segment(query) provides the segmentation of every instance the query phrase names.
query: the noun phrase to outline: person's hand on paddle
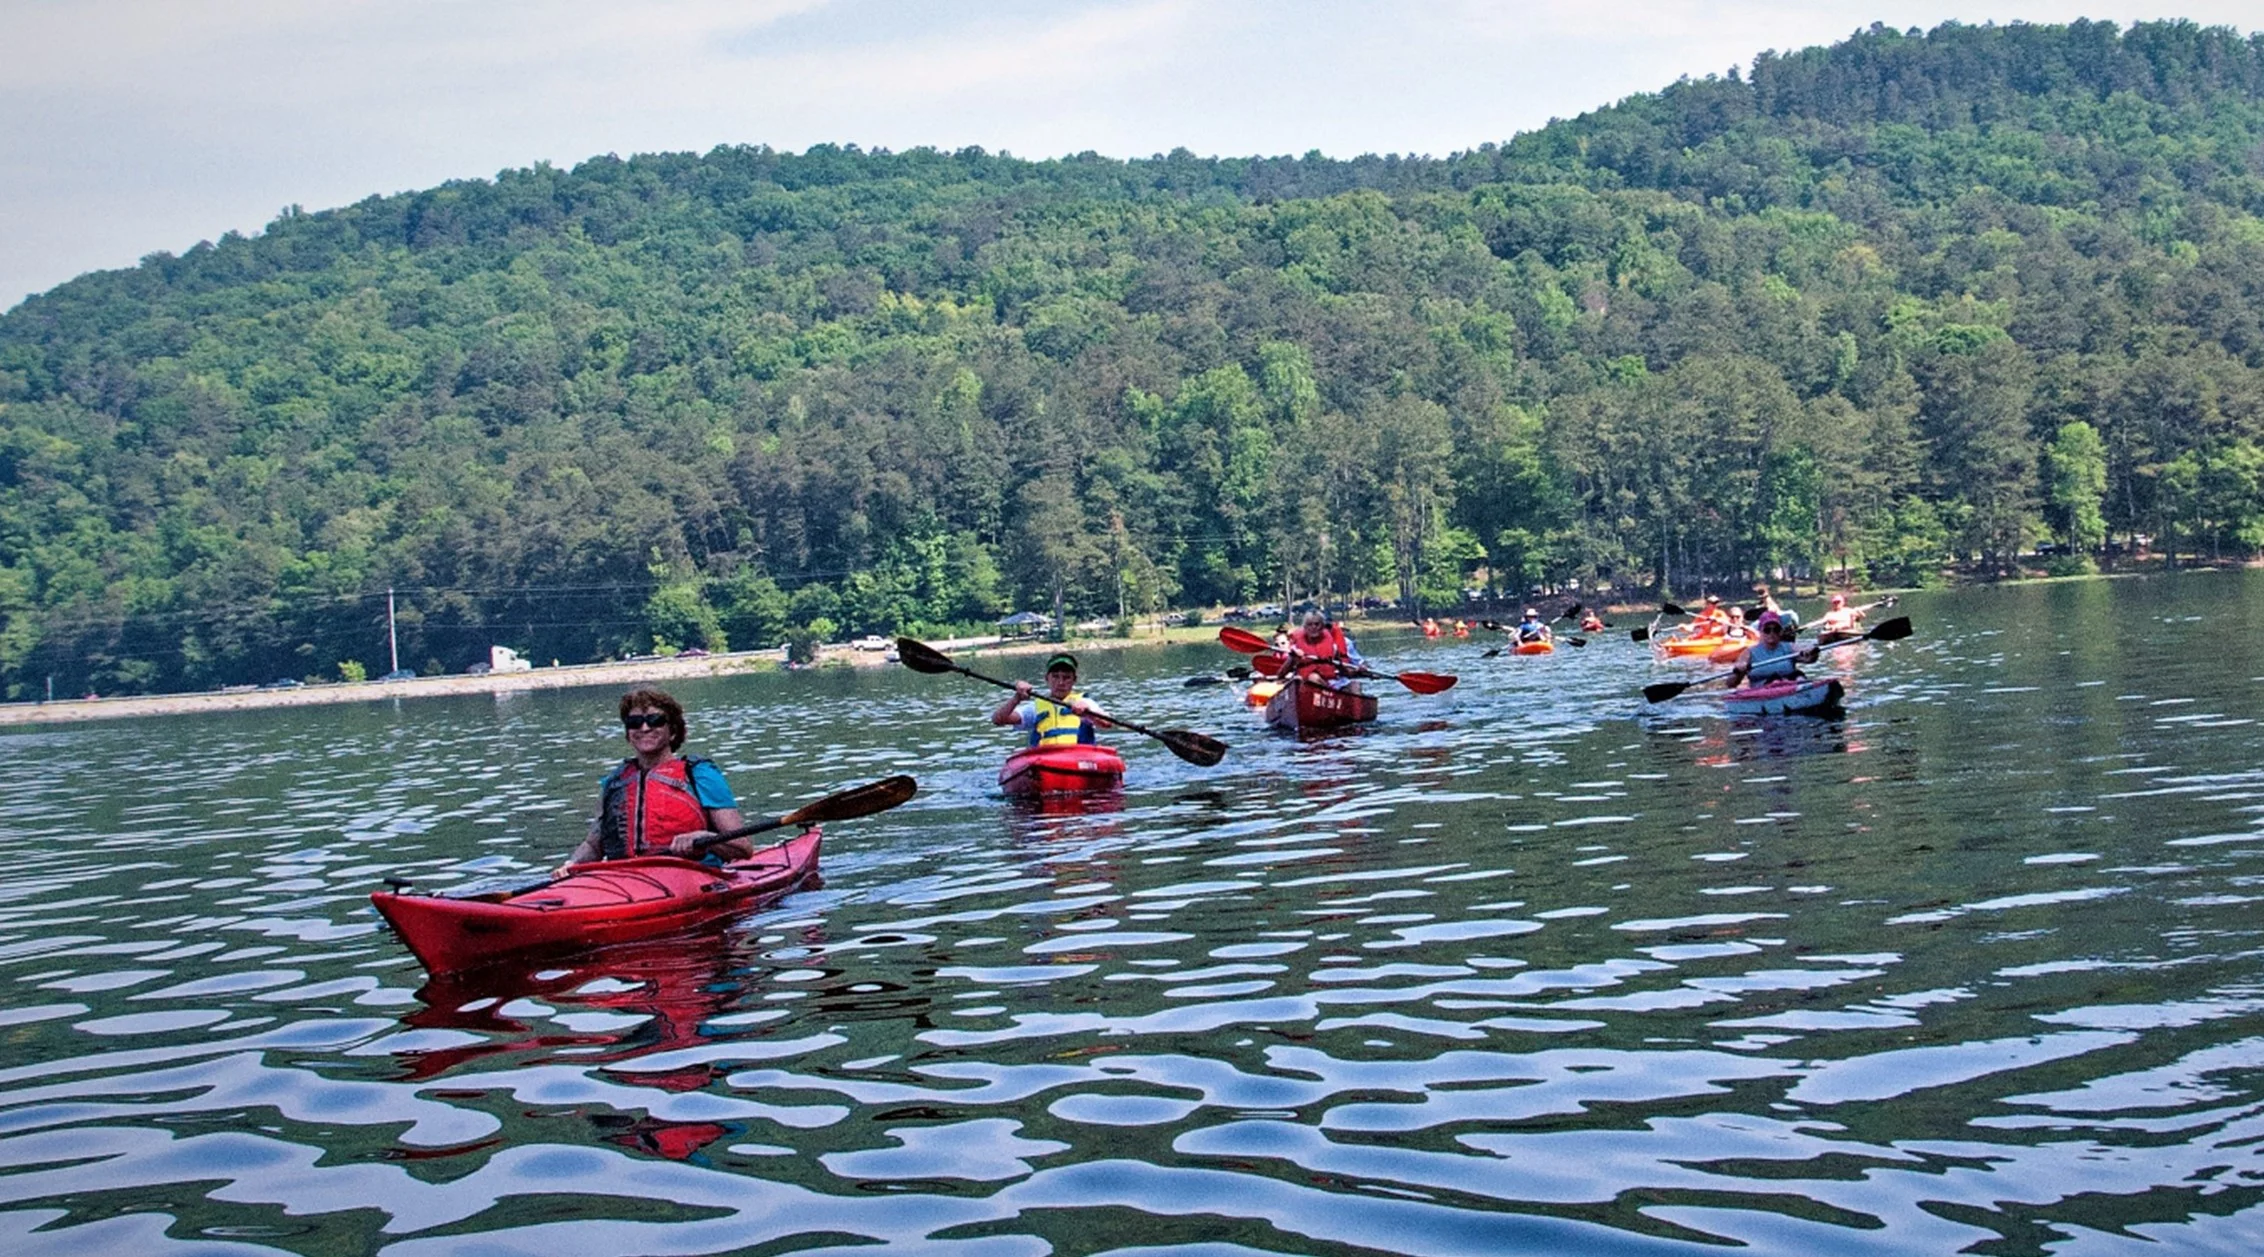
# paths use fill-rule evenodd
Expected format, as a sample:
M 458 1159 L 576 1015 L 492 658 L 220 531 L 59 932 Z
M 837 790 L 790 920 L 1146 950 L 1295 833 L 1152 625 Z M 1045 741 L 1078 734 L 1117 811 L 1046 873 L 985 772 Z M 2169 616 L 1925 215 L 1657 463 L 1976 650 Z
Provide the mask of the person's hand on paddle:
M 716 831 L 710 830 L 688 831 L 678 835 L 671 841 L 669 848 L 671 854 L 688 858 L 697 854 L 703 841 L 714 837 Z

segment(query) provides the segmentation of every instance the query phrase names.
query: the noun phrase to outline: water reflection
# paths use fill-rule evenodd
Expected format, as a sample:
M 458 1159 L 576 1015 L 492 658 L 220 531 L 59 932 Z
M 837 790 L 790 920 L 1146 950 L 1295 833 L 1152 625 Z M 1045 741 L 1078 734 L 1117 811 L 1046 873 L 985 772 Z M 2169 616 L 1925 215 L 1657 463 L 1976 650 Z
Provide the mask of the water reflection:
M 1212 772 L 1135 742 L 1123 792 L 1068 809 L 1001 800 L 987 707 L 898 671 L 717 681 L 687 691 L 697 742 L 761 811 L 902 770 L 924 787 L 903 809 L 829 831 L 823 885 L 709 933 L 434 983 L 379 929 L 365 896 L 389 872 L 430 884 L 543 867 L 565 847 L 611 750 L 606 695 L 546 694 L 68 730 L 7 738 L 22 858 L 0 869 L 0 1232 L 8 1252 L 158 1251 L 190 1239 L 240 1252 L 790 1251 L 865 1242 L 933 1250 L 1478 1251 L 2110 1251 L 2255 1251 L 2264 1168 L 2257 903 L 2264 900 L 2264 794 L 2254 576 L 1908 595 L 1918 638 L 1836 653 L 1855 677 L 1844 718 L 1728 721 L 1703 706 L 1646 709 L 1643 683 L 1688 675 L 1621 639 L 1503 668 L 1461 645 L 1363 633 L 1382 667 L 1462 673 L 1448 695 L 1396 704 L 1359 737 L 1274 739 L 1228 688 L 1183 685 L 1219 661 L 1200 649 L 1123 654 L 1095 697 L 1159 727 L 1208 728 L 1235 746 Z M 2113 639 L 2134 606 L 2144 637 Z

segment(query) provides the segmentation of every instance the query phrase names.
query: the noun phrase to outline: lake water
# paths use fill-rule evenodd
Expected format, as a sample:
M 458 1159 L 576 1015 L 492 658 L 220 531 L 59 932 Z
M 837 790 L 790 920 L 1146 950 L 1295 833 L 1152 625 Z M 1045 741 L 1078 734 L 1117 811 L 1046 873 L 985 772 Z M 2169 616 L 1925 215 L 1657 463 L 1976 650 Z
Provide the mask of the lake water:
M 1214 646 L 1092 654 L 1087 691 L 1149 726 L 1208 729 L 1235 749 L 1208 772 L 1129 737 L 1127 791 L 1089 811 L 1051 814 L 996 797 L 1008 734 L 983 722 L 997 690 L 892 667 L 685 684 L 695 751 L 717 758 L 754 814 L 901 771 L 922 782 L 911 804 L 828 831 L 823 882 L 716 934 L 431 988 L 366 898 L 389 873 L 431 884 L 550 865 L 572 845 L 619 739 L 610 692 L 558 692 L 156 720 L 2 735 L 10 853 L 0 879 L 0 1253 L 600 1254 L 903 1251 L 970 1255 L 1355 1253 L 2243 1253 L 2264 1243 L 2264 572 L 1906 595 L 1912 639 L 1832 653 L 1851 690 L 1844 719 L 1724 720 L 1700 691 L 1647 710 L 1640 686 L 1707 670 L 1656 663 L 1617 626 L 1549 659 L 1479 658 L 1485 644 L 1368 633 L 1378 664 L 1461 674 L 1457 689 L 1421 699 L 1386 683 L 1381 723 L 1356 735 L 1302 742 L 1268 734 L 1227 688 L 1181 684 L 1236 660 Z

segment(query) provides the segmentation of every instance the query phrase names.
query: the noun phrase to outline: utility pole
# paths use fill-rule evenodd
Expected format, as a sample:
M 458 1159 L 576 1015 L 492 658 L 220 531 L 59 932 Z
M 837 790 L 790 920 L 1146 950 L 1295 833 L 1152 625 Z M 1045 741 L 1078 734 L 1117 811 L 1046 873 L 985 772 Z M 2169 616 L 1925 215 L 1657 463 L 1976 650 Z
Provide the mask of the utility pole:
M 391 671 L 399 672 L 397 637 L 395 622 L 395 590 L 389 586 L 388 593 L 388 626 L 389 652 L 391 660 Z

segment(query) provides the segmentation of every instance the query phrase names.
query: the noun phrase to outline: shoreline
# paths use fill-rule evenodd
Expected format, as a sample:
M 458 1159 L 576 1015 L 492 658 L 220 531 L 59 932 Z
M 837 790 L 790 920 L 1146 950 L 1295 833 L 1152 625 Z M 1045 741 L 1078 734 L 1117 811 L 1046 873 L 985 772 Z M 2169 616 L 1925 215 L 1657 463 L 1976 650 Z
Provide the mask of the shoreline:
M 353 703 L 373 700 L 573 688 L 614 688 L 650 682 L 843 667 L 884 667 L 886 652 L 835 645 L 822 648 L 818 662 L 790 670 L 776 648 L 706 655 L 690 659 L 675 657 L 541 667 L 522 672 L 420 677 L 403 681 L 333 682 L 286 689 L 242 688 L 188 693 L 0 704 L 0 731 L 99 721 Z M 1137 637 L 1077 637 L 1060 643 L 1042 638 L 973 637 L 929 642 L 937 649 L 964 655 L 1007 656 L 1063 649 L 1079 652 L 1212 641 L 1223 619 L 1208 616 L 1202 624 L 1145 630 Z M 2029 575 L 1969 583 L 1983 586 L 2106 580 L 2226 569 L 2224 564 L 2193 564 L 2182 568 L 2145 570 L 2119 569 L 2063 576 Z M 1419 631 L 1417 624 L 1355 615 L 1347 619 L 1366 635 Z M 1640 616 L 1655 605 L 1612 598 L 1595 609 L 1617 617 Z M 1916 590 L 1880 588 L 1870 593 L 1908 593 Z M 1787 596 L 1814 598 L 1821 593 Z
M 650 682 L 847 667 L 891 666 L 884 652 L 829 645 L 815 664 L 789 670 L 776 648 L 743 652 L 532 668 L 522 672 L 431 676 L 399 681 L 336 682 L 281 689 L 245 688 L 172 694 L 70 699 L 0 705 L 0 731 L 88 722 L 354 703 L 375 700 L 575 688 L 622 688 Z M 981 637 L 932 641 L 929 645 L 964 656 L 1000 657 L 1064 649 L 1081 652 L 1151 645 L 1173 645 L 1212 640 L 1217 629 L 1207 623 L 1132 637 L 1075 638 L 1059 643 L 1039 638 Z

